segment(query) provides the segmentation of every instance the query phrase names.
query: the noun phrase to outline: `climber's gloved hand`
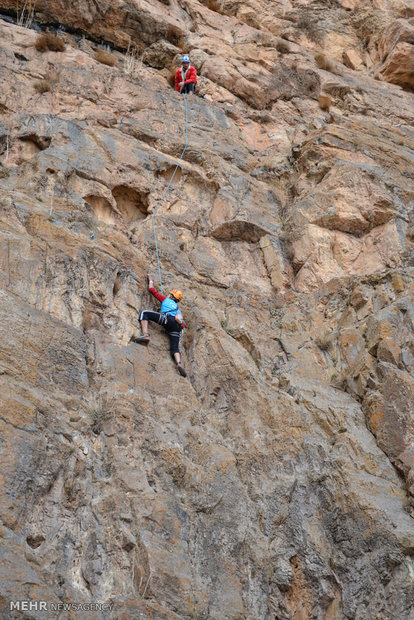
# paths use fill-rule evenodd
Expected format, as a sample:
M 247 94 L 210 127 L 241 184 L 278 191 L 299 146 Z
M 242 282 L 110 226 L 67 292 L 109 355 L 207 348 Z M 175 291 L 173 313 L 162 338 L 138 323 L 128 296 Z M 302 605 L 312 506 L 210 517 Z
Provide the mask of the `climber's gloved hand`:
M 153 280 L 150 274 L 147 274 L 148 285 L 148 289 L 149 288 L 153 287 Z

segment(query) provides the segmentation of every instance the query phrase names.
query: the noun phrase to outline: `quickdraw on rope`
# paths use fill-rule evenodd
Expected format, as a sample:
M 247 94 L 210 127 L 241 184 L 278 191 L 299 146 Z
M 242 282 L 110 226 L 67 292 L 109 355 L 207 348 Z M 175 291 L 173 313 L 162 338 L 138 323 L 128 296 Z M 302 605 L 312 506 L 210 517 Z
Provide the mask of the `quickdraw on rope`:
M 154 237 L 159 279 L 160 283 L 160 289 L 162 294 L 163 292 L 162 279 L 161 274 L 161 270 L 159 256 L 157 239 L 155 225 L 155 217 L 169 189 L 173 179 L 177 171 L 182 160 L 188 144 L 188 114 L 186 96 L 185 94 L 183 95 L 185 107 L 185 145 L 167 186 L 152 216 Z

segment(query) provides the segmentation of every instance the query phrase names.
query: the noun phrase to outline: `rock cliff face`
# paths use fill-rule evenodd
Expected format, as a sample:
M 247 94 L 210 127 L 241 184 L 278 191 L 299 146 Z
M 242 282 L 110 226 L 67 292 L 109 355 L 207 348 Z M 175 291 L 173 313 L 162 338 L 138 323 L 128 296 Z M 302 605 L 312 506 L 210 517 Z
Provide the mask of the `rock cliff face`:
M 414 601 L 414 271 L 414 134 L 413 75 L 414 10 L 410 0 L 313 2 L 282 0 L 112 0 L 43 0 L 23 4 L 0 0 L 1 93 L 0 98 L 0 323 L 1 526 L 0 601 L 2 618 L 45 618 L 47 612 L 10 610 L 10 600 L 111 604 L 111 611 L 61 611 L 58 618 L 261 620 L 413 619 Z M 153 325 L 148 350 L 130 342 L 139 332 L 139 310 L 156 306 L 145 290 L 145 273 L 156 273 L 152 217 L 185 143 L 185 103 L 169 84 L 182 52 L 190 52 L 199 73 L 198 95 L 188 98 L 189 146 L 156 220 L 164 288 L 181 287 L 186 327 L 181 345 L 188 378 L 179 377 L 170 358 L 166 336 Z M 64 51 L 36 50 L 39 32 L 50 27 L 64 43 Z M 103 65 L 102 44 L 112 48 Z

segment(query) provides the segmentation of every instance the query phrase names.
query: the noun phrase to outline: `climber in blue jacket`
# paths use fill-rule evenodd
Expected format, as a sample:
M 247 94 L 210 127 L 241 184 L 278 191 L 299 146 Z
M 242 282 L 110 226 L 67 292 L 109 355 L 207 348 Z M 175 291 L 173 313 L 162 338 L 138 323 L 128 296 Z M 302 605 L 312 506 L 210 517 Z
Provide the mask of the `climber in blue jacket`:
M 152 277 L 148 273 L 148 290 L 157 300 L 161 302 L 161 312 L 156 312 L 148 310 L 142 311 L 139 318 L 141 323 L 142 337 L 133 337 L 132 341 L 142 344 L 147 344 L 151 341 L 148 331 L 148 322 L 151 321 L 163 326 L 169 335 L 170 339 L 170 351 L 172 356 L 181 375 L 185 377 L 187 374 L 181 362 L 181 357 L 179 351 L 179 341 L 184 327 L 184 323 L 182 314 L 178 304 L 183 299 L 183 293 L 177 289 L 172 289 L 167 297 L 154 289 Z

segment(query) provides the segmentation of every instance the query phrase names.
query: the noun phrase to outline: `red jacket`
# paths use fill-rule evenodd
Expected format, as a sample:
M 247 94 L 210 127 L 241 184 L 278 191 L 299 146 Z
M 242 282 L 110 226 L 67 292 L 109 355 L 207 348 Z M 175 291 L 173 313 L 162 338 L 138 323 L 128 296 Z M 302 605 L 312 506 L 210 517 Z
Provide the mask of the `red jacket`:
M 154 287 L 150 287 L 152 288 L 149 288 L 149 291 L 156 299 L 162 303 L 166 298 L 167 297 L 163 295 L 157 291 L 156 290 Z
M 191 65 L 190 65 L 186 73 L 186 79 L 184 83 L 187 84 L 192 83 L 197 84 L 197 73 L 195 68 Z M 176 71 L 175 78 L 175 89 L 178 93 L 181 90 L 179 84 L 182 80 L 182 78 L 181 67 Z

